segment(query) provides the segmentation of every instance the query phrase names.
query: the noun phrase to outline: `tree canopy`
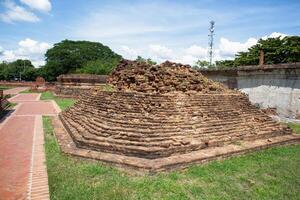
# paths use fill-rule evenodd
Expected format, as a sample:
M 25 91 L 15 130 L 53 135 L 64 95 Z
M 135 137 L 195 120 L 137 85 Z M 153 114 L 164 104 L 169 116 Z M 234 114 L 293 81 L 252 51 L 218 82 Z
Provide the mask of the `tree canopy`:
M 138 57 L 134 60 L 138 62 L 142 62 L 152 65 L 156 65 L 157 63 L 150 58 L 146 59 L 141 56 L 136 56 Z
M 34 67 L 31 62 L 30 60 L 23 60 L 19 59 L 15 61 L 8 63 L 9 62 L 4 62 L 0 63 L 0 80 L 8 80 L 6 81 L 13 80 L 19 80 L 34 81 L 39 74 L 39 69 L 35 68 Z
M 44 75 L 47 80 L 51 81 L 55 80 L 58 75 L 68 73 L 87 73 L 106 74 L 110 72 L 115 66 L 121 58 L 121 56 L 115 53 L 108 47 L 102 44 L 97 42 L 83 41 L 78 41 L 64 40 L 60 42 L 55 44 L 54 47 L 48 50 L 45 55 L 46 59 L 46 64 L 43 68 Z
M 194 66 L 193 67 L 194 69 L 203 68 L 209 68 L 210 67 L 210 63 L 208 61 L 202 60 L 197 60 Z
M 294 62 L 300 62 L 300 36 L 287 36 L 283 38 L 278 37 L 276 38 L 260 39 L 257 44 L 251 47 L 245 52 L 241 52 L 237 53 L 234 60 L 230 60 L 218 61 L 216 63 L 217 66 L 226 67 L 233 67 L 247 65 L 259 65 L 259 58 L 260 50 L 263 50 L 264 54 L 264 58 L 265 64 L 274 64 Z

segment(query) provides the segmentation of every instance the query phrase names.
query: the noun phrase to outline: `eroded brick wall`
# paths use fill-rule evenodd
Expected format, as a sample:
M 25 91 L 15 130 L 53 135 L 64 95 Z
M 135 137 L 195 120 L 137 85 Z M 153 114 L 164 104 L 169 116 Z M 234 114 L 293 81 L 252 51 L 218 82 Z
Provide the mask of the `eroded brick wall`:
M 190 152 L 204 148 L 236 143 L 242 140 L 253 140 L 261 138 L 269 138 L 285 134 L 291 134 L 290 130 L 280 125 L 250 103 L 247 97 L 240 93 L 234 92 L 226 94 L 210 93 L 212 94 L 188 93 L 148 94 L 144 93 L 128 92 L 107 92 L 101 91 L 81 96 L 83 97 L 72 107 L 60 114 L 60 117 L 66 128 L 78 147 L 95 150 L 98 151 L 152 159 Z
M 79 97 L 81 94 L 86 92 L 96 87 L 102 87 L 106 82 L 107 76 L 105 75 L 82 74 L 65 74 L 58 77 L 57 76 L 57 81 L 55 85 L 55 91 L 56 95 L 63 96 L 75 97 Z

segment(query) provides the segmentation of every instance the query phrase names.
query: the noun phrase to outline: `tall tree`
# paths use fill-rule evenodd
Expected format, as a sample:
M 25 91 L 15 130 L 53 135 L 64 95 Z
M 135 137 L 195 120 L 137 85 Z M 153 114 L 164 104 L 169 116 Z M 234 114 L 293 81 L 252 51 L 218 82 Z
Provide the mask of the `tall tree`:
M 45 55 L 46 59 L 46 64 L 43 69 L 46 76 L 46 79 L 51 81 L 55 80 L 58 75 L 68 73 L 74 73 L 84 66 L 86 64 L 91 61 L 96 61 L 103 64 L 108 63 L 111 61 L 115 62 L 115 60 L 120 60 L 121 56 L 115 53 L 108 47 L 98 42 L 80 41 L 63 40 L 63 41 L 58 43 L 54 45 L 54 47 L 48 50 Z M 97 65 L 94 66 L 97 67 Z
M 245 52 L 241 52 L 237 53 L 233 61 L 220 61 L 216 64 L 219 66 L 223 66 L 228 67 L 232 66 L 255 65 L 259 65 L 259 58 L 260 50 L 264 50 L 264 56 L 265 64 L 274 64 L 294 62 L 300 62 L 300 36 L 287 36 L 283 38 L 280 37 L 264 39 L 260 39 L 257 44 L 251 47 Z

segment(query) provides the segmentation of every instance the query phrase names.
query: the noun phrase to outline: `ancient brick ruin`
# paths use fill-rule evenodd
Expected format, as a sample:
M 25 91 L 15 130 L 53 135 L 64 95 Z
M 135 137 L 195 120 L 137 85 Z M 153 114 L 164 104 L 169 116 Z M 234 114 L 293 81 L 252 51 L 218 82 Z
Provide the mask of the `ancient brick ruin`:
M 200 73 L 193 69 L 189 66 L 175 63 L 168 62 L 168 61 L 159 65 L 155 65 L 153 66 L 145 63 L 123 60 L 117 67 L 108 80 L 109 83 L 116 86 L 116 89 L 120 91 L 131 91 L 151 93 L 165 93 L 177 91 L 185 92 L 188 91 L 192 91 L 204 93 L 213 92 L 224 92 L 229 91 L 222 85 L 216 82 L 214 82 L 206 78 Z
M 300 136 L 294 135 L 290 129 L 274 121 L 263 112 L 251 104 L 246 96 L 236 90 L 230 90 L 219 84 L 213 82 L 187 66 L 180 65 L 167 62 L 159 66 L 148 66 L 144 64 L 127 61 L 123 61 L 112 75 L 109 80 L 115 87 L 116 91 L 93 91 L 83 94 L 78 102 L 72 107 L 60 114 L 60 118 L 65 128 L 56 128 L 56 134 L 63 151 L 66 153 L 82 157 L 96 159 L 128 169 L 135 169 L 146 172 L 156 172 L 185 167 L 193 163 L 202 163 L 207 161 L 244 153 L 277 145 L 295 143 L 300 141 Z M 58 125 L 60 121 L 53 122 Z
M 102 75 L 84 74 L 64 74 L 57 77 L 57 81 L 55 87 L 55 94 L 59 96 L 70 97 L 79 97 L 81 94 L 86 92 L 93 88 L 103 86 L 106 82 L 106 76 Z

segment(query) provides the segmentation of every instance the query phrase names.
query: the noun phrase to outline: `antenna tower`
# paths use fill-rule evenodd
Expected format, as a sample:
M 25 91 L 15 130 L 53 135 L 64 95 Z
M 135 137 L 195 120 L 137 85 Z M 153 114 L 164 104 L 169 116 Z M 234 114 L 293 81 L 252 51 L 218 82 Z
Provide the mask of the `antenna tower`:
M 210 66 L 212 65 L 213 49 L 214 39 L 214 35 L 215 23 L 214 21 L 210 21 L 209 36 L 208 34 L 209 38 L 209 62 Z

